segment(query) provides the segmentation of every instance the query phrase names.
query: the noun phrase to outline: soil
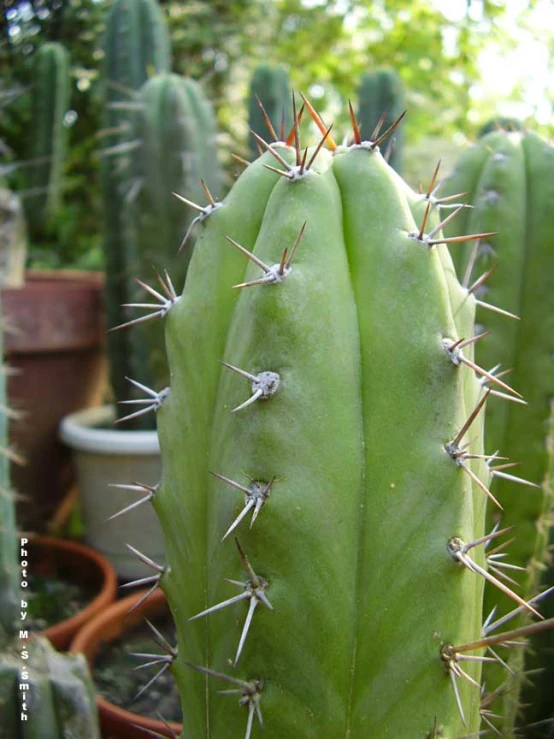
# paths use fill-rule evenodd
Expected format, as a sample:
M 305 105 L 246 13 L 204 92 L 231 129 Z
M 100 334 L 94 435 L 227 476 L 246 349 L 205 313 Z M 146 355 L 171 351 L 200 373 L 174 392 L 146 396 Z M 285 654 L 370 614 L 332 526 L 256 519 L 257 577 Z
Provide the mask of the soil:
M 28 583 L 27 596 L 28 603 L 26 624 L 31 632 L 37 632 L 59 623 L 74 616 L 86 607 L 97 596 L 97 591 L 85 585 L 62 580 L 54 574 L 48 574 L 37 572 L 29 572 L 27 579 Z
M 146 624 L 139 624 L 114 641 L 103 645 L 97 654 L 93 669 L 93 677 L 97 691 L 104 699 L 119 707 L 141 716 L 159 720 L 161 715 L 168 722 L 182 722 L 182 716 L 178 689 L 170 670 L 165 670 L 163 674 L 135 700 L 133 700 L 142 687 L 159 671 L 163 664 L 136 670 L 137 666 L 150 660 L 131 656 L 132 651 L 150 654 L 162 654 L 163 650 L 153 639 L 152 633 Z M 150 620 L 171 644 L 176 644 L 176 633 L 171 617 L 165 613 L 158 617 Z

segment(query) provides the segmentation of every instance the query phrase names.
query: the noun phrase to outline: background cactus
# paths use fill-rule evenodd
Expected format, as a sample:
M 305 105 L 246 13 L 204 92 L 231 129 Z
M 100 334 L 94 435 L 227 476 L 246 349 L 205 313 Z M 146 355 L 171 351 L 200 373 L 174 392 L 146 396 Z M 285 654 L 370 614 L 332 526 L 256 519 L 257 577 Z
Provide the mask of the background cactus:
M 268 128 L 259 103 L 260 101 L 275 131 L 280 134 L 284 119 L 285 131 L 289 130 L 292 122 L 291 99 L 291 94 L 287 72 L 281 67 L 274 65 L 260 65 L 254 71 L 250 87 L 248 101 L 248 110 L 249 128 L 264 139 L 268 137 Z M 250 134 L 249 139 L 252 156 L 256 157 L 258 153 L 256 138 Z
M 105 147 L 101 161 L 101 185 L 104 209 L 104 246 L 106 266 L 106 297 L 108 326 L 121 324 L 121 305 L 132 301 L 129 264 L 136 264 L 136 240 L 129 208 L 125 203 L 134 184 L 134 178 L 130 155 L 138 145 L 134 138 L 134 115 L 137 111 L 136 94 L 149 75 L 168 71 L 170 64 L 170 44 L 165 21 L 156 0 L 114 0 L 107 17 L 104 50 L 105 102 L 103 142 Z M 111 383 L 116 399 L 124 399 L 130 391 L 125 376 L 135 377 L 135 362 L 146 364 L 147 352 L 133 332 L 107 335 L 111 364 Z
M 202 182 L 212 198 L 218 197 L 220 189 L 220 172 L 217 160 L 215 117 L 210 103 L 196 82 L 173 74 L 157 75 L 146 82 L 137 95 L 138 108 L 134 120 L 135 140 L 141 144 L 130 156 L 133 174 L 134 195 L 125 205 L 130 211 L 130 218 L 136 244 L 136 257 L 127 264 L 127 273 L 139 278 L 143 284 L 155 282 L 154 287 L 161 288 L 154 278 L 153 268 L 162 274 L 167 265 L 175 259 L 176 250 L 191 227 L 194 213 L 174 196 L 196 201 L 206 198 Z M 168 382 L 168 377 L 163 336 L 147 322 L 138 324 L 127 330 L 135 332 L 135 344 L 140 343 L 146 348 L 146 362 L 132 376 L 139 374 L 145 383 L 158 387 Z M 182 286 L 191 254 L 192 238 L 186 238 L 172 277 L 175 285 Z M 133 301 L 144 301 L 146 293 L 137 283 L 131 294 Z M 129 309 L 123 308 L 120 317 L 124 324 L 131 317 Z
M 217 159 L 215 118 L 211 105 L 197 83 L 167 72 L 153 76 L 136 91 L 131 100 L 116 102 L 115 112 L 124 116 L 115 127 L 114 136 L 125 136 L 124 140 L 108 146 L 103 153 L 111 169 L 105 180 L 107 215 L 106 227 L 108 320 L 112 327 L 128 327 L 125 331 L 111 332 L 109 342 L 111 361 L 112 385 L 117 401 L 136 400 L 136 387 L 124 378 L 141 376 L 144 382 L 157 387 L 168 381 L 163 339 L 147 325 L 141 322 L 128 328 L 132 323 L 129 306 L 144 300 L 144 285 L 152 282 L 154 266 L 161 274 L 193 220 L 193 213 L 178 202 L 175 193 L 186 200 L 205 197 L 203 186 L 212 199 L 218 197 L 221 177 Z M 146 2 L 144 15 L 133 16 L 133 32 L 152 43 L 151 55 L 157 53 L 160 66 L 166 63 L 165 46 L 146 24 L 152 21 L 160 26 L 159 8 L 152 17 L 154 6 Z M 176 285 L 182 284 L 190 256 L 191 240 L 186 238 L 178 268 L 173 275 Z M 146 425 L 138 413 L 132 420 L 137 425 Z M 120 420 L 129 413 L 120 406 Z M 118 194 L 107 204 L 115 186 Z M 140 280 L 139 287 L 131 281 L 131 276 Z M 123 22 L 116 14 L 118 25 Z
M 302 154 L 296 132 L 294 148 L 277 142 L 247 168 L 225 199 L 204 218 L 182 296 L 174 298 L 163 316 L 172 384 L 150 404 L 157 414 L 163 466 L 161 483 L 143 499 L 152 502 L 165 532 L 167 568 L 144 559 L 156 573 L 149 580 L 166 592 L 176 623 L 179 651 L 160 637 L 159 669 L 172 668 L 180 688 L 185 718 L 182 737 L 252 736 L 263 716 L 266 737 L 462 737 L 478 731 L 480 715 L 479 683 L 483 650 L 508 638 L 502 634 L 481 639 L 483 581 L 490 578 L 482 548 L 500 532 L 484 533 L 490 458 L 483 456 L 482 409 L 488 396 L 474 372 L 472 328 L 475 300 L 458 282 L 441 232 L 443 209 L 453 203 L 435 196 L 434 179 L 427 194 L 415 194 L 385 162 L 378 149 L 390 131 L 363 143 L 354 119 L 354 145 L 338 148 L 326 132 L 319 147 Z M 234 693 L 243 710 L 216 694 L 212 681 Z M 512 593 L 521 608 L 534 609 Z
M 359 105 L 357 116 L 361 131 L 363 136 L 369 138 L 374 130 L 381 116 L 385 115 L 383 125 L 385 129 L 402 114 L 405 108 L 404 103 L 404 94 L 402 82 L 394 69 L 390 68 L 381 68 L 367 73 L 362 76 L 358 93 Z M 402 171 L 403 127 L 399 125 L 389 143 L 390 149 L 387 153 L 387 159 L 389 163 L 398 173 Z
M 70 95 L 69 54 L 61 43 L 51 42 L 42 45 L 35 54 L 34 63 L 33 84 L 31 89 L 33 124 L 31 131 L 29 154 L 29 161 L 25 163 L 26 179 L 25 204 L 26 216 L 31 230 L 40 229 L 55 213 L 59 205 L 62 186 L 62 168 L 66 153 L 67 130 L 64 124 L 64 118 L 69 107 Z
M 466 272 L 469 262 L 475 258 L 473 276 L 466 281 L 479 301 L 477 317 L 479 332 L 490 330 L 493 334 L 485 341 L 479 342 L 476 350 L 478 362 L 488 369 L 500 363 L 499 371 L 511 369 L 510 382 L 523 396 L 528 404 L 507 403 L 492 397 L 487 409 L 487 435 L 490 451 L 497 449 L 511 461 L 521 463 L 520 467 L 499 474 L 513 473 L 538 485 L 524 488 L 496 473 L 493 491 L 504 511 L 490 509 L 489 525 L 500 519 L 502 526 L 514 526 L 511 563 L 525 570 L 510 572 L 528 598 L 537 594 L 546 554 L 550 510 L 552 505 L 552 482 L 548 474 L 547 438 L 551 400 L 554 389 L 554 233 L 550 211 L 554 196 L 554 148 L 534 133 L 497 131 L 482 138 L 461 156 L 444 192 L 468 192 L 467 201 L 473 208 L 463 210 L 449 230 L 459 229 L 465 234 L 477 229 L 487 230 L 495 224 L 500 232 L 493 241 L 483 240 L 474 254 L 472 247 L 453 247 L 453 256 L 461 279 Z M 496 664 L 486 668 L 487 685 L 492 690 L 505 682 L 506 692 L 504 712 L 508 728 L 514 720 L 519 693 L 514 679 L 509 682 Z M 496 605 L 498 617 L 512 608 L 511 601 L 486 586 L 485 615 Z M 487 308 L 487 303 L 499 305 L 522 319 L 513 321 Z M 521 652 L 513 654 L 511 664 L 521 678 Z M 476 279 L 482 274 L 489 274 L 489 279 L 481 283 Z M 498 265 L 494 276 L 488 273 Z

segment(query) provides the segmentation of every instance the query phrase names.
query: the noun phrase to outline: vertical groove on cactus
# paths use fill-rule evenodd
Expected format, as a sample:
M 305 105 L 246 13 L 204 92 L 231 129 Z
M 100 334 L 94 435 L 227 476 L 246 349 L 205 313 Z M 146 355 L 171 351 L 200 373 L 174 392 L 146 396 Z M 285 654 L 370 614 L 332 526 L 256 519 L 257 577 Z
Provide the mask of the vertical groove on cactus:
M 30 141 L 30 161 L 26 168 L 28 179 L 28 188 L 25 194 L 26 217 L 31 229 L 40 229 L 55 214 L 60 202 L 62 183 L 62 169 L 65 157 L 67 135 L 64 118 L 69 106 L 70 90 L 69 56 L 67 50 L 59 43 L 44 43 L 35 54 L 34 65 L 33 85 L 31 93 L 33 118 L 32 135 Z
M 492 452 L 497 448 L 513 462 L 521 464 L 514 470 L 497 465 L 492 471 L 494 492 L 504 511 L 490 510 L 489 525 L 500 519 L 502 527 L 513 526 L 515 539 L 510 546 L 510 563 L 525 569 L 506 573 L 516 580 L 525 598 L 537 594 L 549 528 L 544 519 L 551 506 L 552 493 L 545 479 L 547 467 L 546 437 L 550 398 L 554 384 L 552 357 L 554 352 L 554 234 L 548 209 L 554 195 L 551 172 L 554 161 L 554 149 L 533 132 L 513 133 L 499 131 L 485 136 L 461 156 L 445 192 L 467 191 L 472 209 L 467 209 L 457 225 L 465 232 L 497 226 L 500 232 L 493 242 L 482 240 L 477 251 L 472 280 L 481 274 L 488 277 L 474 290 L 478 301 L 478 320 L 484 330 L 492 330 L 491 336 L 476 348 L 479 363 L 498 376 L 505 370 L 511 370 L 507 380 L 524 396 L 527 406 L 493 398 L 487 409 L 487 426 Z M 511 681 L 494 665 L 486 668 L 487 688 L 492 691 L 505 682 L 505 726 L 513 724 L 518 706 L 520 675 Z M 496 605 L 498 616 L 512 609 L 513 604 L 486 586 L 485 615 Z M 464 273 L 472 256 L 470 247 L 453 254 L 460 276 Z M 521 321 L 508 320 L 503 316 L 486 309 L 487 304 L 497 305 L 520 317 Z M 521 652 L 509 664 L 519 673 L 523 665 Z M 534 487 L 517 485 L 528 480 Z M 491 275 L 491 269 L 497 265 L 498 269 Z

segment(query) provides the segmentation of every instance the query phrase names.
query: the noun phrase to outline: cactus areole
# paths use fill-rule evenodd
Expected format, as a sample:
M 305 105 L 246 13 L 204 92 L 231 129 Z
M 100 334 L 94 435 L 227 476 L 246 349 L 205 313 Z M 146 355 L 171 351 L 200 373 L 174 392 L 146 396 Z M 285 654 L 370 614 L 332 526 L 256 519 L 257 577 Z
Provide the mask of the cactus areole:
M 382 158 L 378 139 L 362 142 L 354 120 L 354 144 L 337 147 L 327 132 L 316 149 L 301 150 L 297 125 L 289 142 L 265 143 L 265 153 L 245 169 L 226 198 L 197 224 L 198 238 L 182 295 L 163 316 L 171 382 L 150 406 L 157 414 L 164 475 L 150 500 L 164 530 L 168 565 L 151 578 L 167 595 L 177 627 L 177 648 L 159 638 L 161 671 L 171 667 L 179 686 L 183 707 L 183 739 L 262 737 L 273 739 L 459 738 L 479 732 L 481 663 L 488 641 L 482 639 L 482 598 L 486 569 L 483 546 L 499 533 L 484 534 L 489 471 L 483 452 L 482 417 L 488 393 L 478 379 L 472 361 L 474 297 L 459 285 L 441 232 L 442 204 L 432 193 L 414 194 Z

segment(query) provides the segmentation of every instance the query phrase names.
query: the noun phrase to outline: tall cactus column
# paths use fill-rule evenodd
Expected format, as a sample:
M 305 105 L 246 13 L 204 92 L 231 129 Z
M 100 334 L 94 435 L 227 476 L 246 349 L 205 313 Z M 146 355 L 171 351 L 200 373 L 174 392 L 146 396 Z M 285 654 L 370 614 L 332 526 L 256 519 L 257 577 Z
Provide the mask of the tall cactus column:
M 170 63 L 170 46 L 165 21 L 156 0 L 115 0 L 110 9 L 106 24 L 104 74 L 105 78 L 104 147 L 101 160 L 101 183 L 104 206 L 104 246 L 106 262 L 107 300 L 108 326 L 120 324 L 121 305 L 131 301 L 130 287 L 136 260 L 136 235 L 130 216 L 128 202 L 134 186 L 133 170 L 129 156 L 140 144 L 134 137 L 134 119 L 137 109 L 136 93 L 150 74 L 168 71 Z M 112 336 L 108 337 L 112 373 L 111 380 L 116 398 L 124 398 L 127 392 L 126 376 L 136 376 L 136 370 L 132 362 L 140 348 L 133 342 L 134 334 Z M 142 350 L 142 362 L 146 361 L 146 352 Z
M 62 183 L 62 169 L 66 151 L 67 132 L 64 122 L 70 99 L 70 83 L 69 54 L 61 43 L 44 43 L 35 54 L 33 85 L 31 91 L 31 101 L 33 117 L 32 135 L 30 139 L 30 161 L 26 163 L 27 189 L 25 193 L 26 216 L 32 230 L 41 228 L 55 213 L 60 202 Z
M 149 406 L 157 413 L 164 477 L 149 496 L 164 528 L 168 565 L 151 578 L 165 590 L 177 625 L 178 648 L 163 642 L 158 664 L 175 672 L 183 703 L 183 737 L 254 737 L 259 723 L 269 738 L 403 737 L 458 739 L 478 732 L 481 715 L 480 672 L 485 649 L 522 635 L 520 631 L 482 636 L 483 581 L 505 587 L 490 571 L 483 548 L 504 533 L 484 527 L 490 472 L 482 432 L 483 411 L 490 394 L 476 375 L 472 321 L 476 299 L 458 284 L 445 243 L 493 237 L 493 232 L 448 238 L 440 230 L 461 211 L 438 215 L 447 201 L 413 193 L 383 159 L 379 148 L 394 127 L 364 142 L 353 117 L 354 144 L 338 148 L 326 130 L 317 148 L 302 152 L 295 122 L 294 146 L 261 143 L 267 151 L 248 166 L 224 201 L 202 211 L 199 235 L 182 296 L 174 296 L 163 313 L 171 383 Z M 539 616 L 533 606 L 507 589 L 516 605 Z M 512 388 L 490 374 L 492 385 L 517 398 Z

